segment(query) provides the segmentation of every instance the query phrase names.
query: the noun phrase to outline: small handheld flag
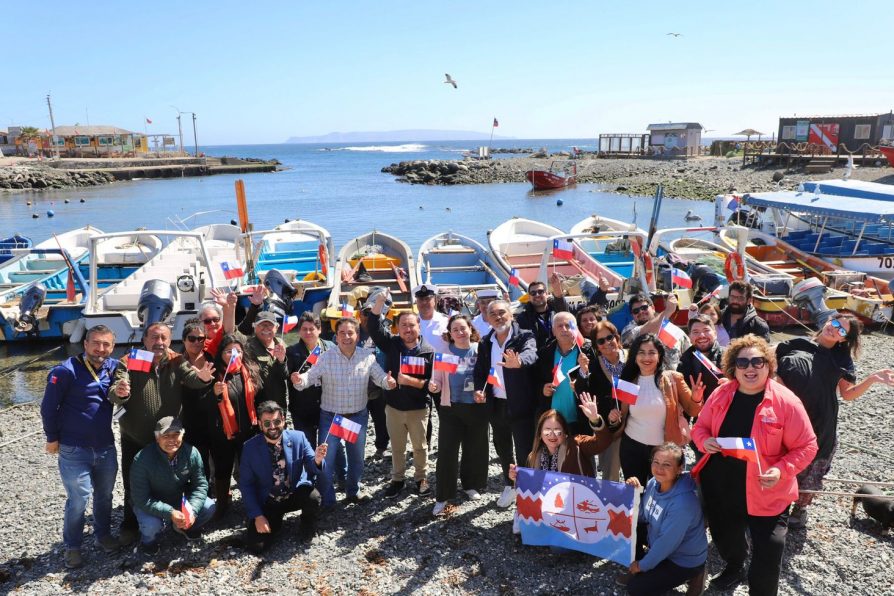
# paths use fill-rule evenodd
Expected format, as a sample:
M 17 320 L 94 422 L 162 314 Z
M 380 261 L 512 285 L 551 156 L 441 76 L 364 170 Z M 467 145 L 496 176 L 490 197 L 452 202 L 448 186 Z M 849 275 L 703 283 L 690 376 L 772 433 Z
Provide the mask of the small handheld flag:
M 222 262 L 221 266 L 224 276 L 226 280 L 238 279 L 242 278 L 244 274 L 241 266 L 233 266 L 227 262 Z
M 309 354 L 306 359 L 306 363 L 313 365 L 316 363 L 322 351 L 320 345 L 317 345 Z
M 555 239 L 553 240 L 552 255 L 557 258 L 564 259 L 572 259 L 574 255 L 571 242 L 565 240 Z
M 132 348 L 128 356 L 127 363 L 127 370 L 130 370 L 142 372 L 148 372 L 151 370 L 154 359 L 154 352 Z
M 720 368 L 703 353 L 696 349 L 694 352 L 696 358 L 702 365 L 705 368 L 715 376 L 715 378 L 719 378 L 723 373 Z
M 613 377 L 613 395 L 616 400 L 632 405 L 636 404 L 637 399 L 640 387 L 637 385 L 627 381 L 623 380 L 618 377 Z
M 677 286 L 683 288 L 692 288 L 692 281 L 688 273 L 682 270 L 683 269 L 673 268 L 672 271 L 672 285 Z
M 517 269 L 513 268 L 512 267 L 508 281 L 510 286 L 516 287 L 520 287 L 520 280 Z
M 350 318 L 354 317 L 354 307 L 346 303 L 342 303 L 341 308 L 341 316 L 344 318 Z
M 242 365 L 241 357 L 241 353 L 239 350 L 233 349 L 232 353 L 227 365 L 226 374 L 232 374 L 240 370 Z
M 425 359 L 421 357 L 409 356 L 401 356 L 400 373 L 411 375 L 425 375 Z
M 295 315 L 287 316 L 283 319 L 283 333 L 287 333 L 298 325 L 299 317 Z
M 486 383 L 488 383 L 495 387 L 503 388 L 503 386 L 500 379 L 497 375 L 495 368 L 491 367 L 489 371 Z
M 657 336 L 660 341 L 669 349 L 673 349 L 681 339 L 683 335 L 682 330 L 668 320 L 664 320 Z
M 195 513 L 184 495 L 181 499 L 181 505 L 180 510 L 186 520 L 187 528 L 192 526 L 195 522 Z
M 574 333 L 575 337 L 575 342 L 579 349 L 583 349 L 584 339 L 577 326 L 573 319 L 570 323 L 570 330 Z
M 345 418 L 340 415 L 336 415 L 333 420 L 329 430 L 329 434 L 340 438 L 352 444 L 357 442 L 361 429 L 361 425 L 349 419 Z
M 640 244 L 639 238 L 630 238 L 630 243 L 631 249 L 637 259 L 642 257 L 642 248 Z
M 563 372 L 561 368 L 561 363 L 554 365 L 552 382 L 551 383 L 554 388 L 558 388 L 567 378 Z
M 493 127 L 495 128 L 499 126 L 499 123 L 496 117 L 493 120 Z
M 758 463 L 757 453 L 755 444 L 752 438 L 728 437 L 718 437 L 716 440 L 721 448 L 721 454 L 750 462 Z
M 713 298 L 719 298 L 721 289 L 721 287 L 717 287 L 711 292 L 707 294 L 696 303 L 700 305 L 708 301 Z
M 457 356 L 452 354 L 436 353 L 434 359 L 433 366 L 434 370 L 446 372 L 452 374 L 456 372 L 460 363 L 460 358 Z

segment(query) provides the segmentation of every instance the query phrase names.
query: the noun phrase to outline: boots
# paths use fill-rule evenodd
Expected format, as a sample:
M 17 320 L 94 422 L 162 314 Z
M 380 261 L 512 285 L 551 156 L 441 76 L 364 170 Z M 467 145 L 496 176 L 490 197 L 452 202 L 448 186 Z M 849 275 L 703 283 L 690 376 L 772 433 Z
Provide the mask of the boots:
M 229 490 L 228 482 L 219 480 L 216 483 L 215 489 L 216 509 L 213 518 L 215 520 L 219 520 L 225 517 L 231 504 L 231 494 Z

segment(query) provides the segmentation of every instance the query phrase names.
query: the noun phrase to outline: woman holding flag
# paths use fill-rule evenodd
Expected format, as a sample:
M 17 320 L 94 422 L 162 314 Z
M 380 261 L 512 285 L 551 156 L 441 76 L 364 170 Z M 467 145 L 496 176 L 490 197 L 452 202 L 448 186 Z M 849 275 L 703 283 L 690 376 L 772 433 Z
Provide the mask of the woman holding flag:
M 723 359 L 723 370 L 731 381 L 722 385 L 712 394 L 693 429 L 692 438 L 699 449 L 706 454 L 693 469 L 693 476 L 700 481 L 706 514 L 713 541 L 726 564 L 724 571 L 712 579 L 711 587 L 720 590 L 731 589 L 746 578 L 745 562 L 747 553 L 746 527 L 750 533 L 752 557 L 747 574 L 750 594 L 773 594 L 777 592 L 780 567 L 786 537 L 789 505 L 798 498 L 797 474 L 811 462 L 817 452 L 817 441 L 806 412 L 799 399 L 782 385 L 772 379 L 777 363 L 774 351 L 763 338 L 750 334 L 732 341 Z
M 313 447 L 317 445 L 322 389 L 320 381 L 310 386 L 296 388 L 295 384 L 299 375 L 308 371 L 317 361 L 322 353 L 334 347 L 334 343 L 320 338 L 322 324 L 319 316 L 311 312 L 305 312 L 299 315 L 297 325 L 301 340 L 289 347 L 286 352 L 288 370 L 290 379 L 288 407 L 294 428 L 303 432 Z M 284 332 L 286 324 L 284 320 Z
M 464 492 L 472 500 L 478 500 L 487 483 L 488 449 L 488 421 L 486 400 L 475 397 L 474 370 L 480 338 L 469 317 L 463 314 L 454 314 L 448 321 L 448 331 L 443 337 L 448 344 L 448 353 L 435 353 L 432 378 L 440 390 L 438 453 L 436 468 L 436 502 L 431 514 L 438 516 L 444 513 L 448 501 L 456 497 L 457 476 L 461 480 Z M 460 446 L 462 450 L 462 461 L 459 465 Z
M 691 391 L 680 373 L 665 369 L 665 346 L 655 335 L 645 334 L 637 336 L 631 346 L 628 358 L 619 378 L 615 379 L 614 397 L 616 401 L 616 407 L 609 415 L 609 421 L 612 425 L 624 420 L 625 426 L 620 446 L 620 459 L 625 478 L 637 477 L 640 483 L 646 483 L 652 477 L 650 464 L 651 452 L 657 446 L 669 441 L 684 446 L 689 440 L 689 424 L 682 414 L 698 415 L 703 403 L 702 384 Z
M 614 324 L 607 320 L 603 320 L 596 323 L 590 336 L 597 351 L 597 358 L 590 364 L 589 392 L 596 398 L 600 415 L 609 422 L 609 427 L 613 434 L 613 442 L 599 454 L 599 466 L 602 471 L 602 480 L 620 481 L 620 459 L 619 455 L 620 441 L 623 430 L 620 419 L 613 423 L 609 419 L 609 414 L 616 405 L 614 398 L 614 379 L 620 376 L 627 358 L 627 353 L 621 345 L 620 334 Z

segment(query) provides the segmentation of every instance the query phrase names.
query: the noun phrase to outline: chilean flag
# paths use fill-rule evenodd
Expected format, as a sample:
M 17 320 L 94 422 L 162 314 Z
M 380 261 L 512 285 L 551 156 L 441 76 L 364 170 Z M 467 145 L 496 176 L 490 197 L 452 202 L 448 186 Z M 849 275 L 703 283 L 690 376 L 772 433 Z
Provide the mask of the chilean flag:
M 486 382 L 494 386 L 494 387 L 498 387 L 502 388 L 503 386 L 498 376 L 494 367 L 491 367 L 488 374 L 487 380 Z
M 758 462 L 758 458 L 755 444 L 752 438 L 728 437 L 718 437 L 716 440 L 722 449 L 721 453 L 724 455 L 756 463 Z
M 425 359 L 421 357 L 411 356 L 401 356 L 400 373 L 411 375 L 425 375 Z
M 187 528 L 191 527 L 195 522 L 195 514 L 192 509 L 189 503 L 184 496 L 181 499 L 181 505 L 180 510 L 182 514 L 183 514 L 187 524 Z
M 231 354 L 227 367 L 225 374 L 232 374 L 236 372 L 241 370 L 242 365 L 241 356 L 241 352 L 235 349 L 234 349 Z
M 717 378 L 723 375 L 723 373 L 720 368 L 716 366 L 714 362 L 712 361 L 706 356 L 701 352 L 696 349 L 694 353 L 697 360 L 710 372 Z
M 575 335 L 575 341 L 579 349 L 583 349 L 584 339 L 577 326 L 573 319 L 570 323 L 570 329 Z
M 434 358 L 434 362 L 433 366 L 434 370 L 443 371 L 451 374 L 457 371 L 461 359 L 457 356 L 452 354 L 436 353 Z
M 618 377 L 613 377 L 613 397 L 617 400 L 634 406 L 636 403 L 640 387 L 637 385 L 621 379 Z
M 672 268 L 672 284 L 679 287 L 684 288 L 692 288 L 692 281 L 690 277 L 686 272 L 682 270 L 677 268 Z
M 306 360 L 306 364 L 314 365 L 317 361 L 322 351 L 320 345 L 317 345 L 309 354 Z
M 354 308 L 350 305 L 346 303 L 342 303 L 341 308 L 341 316 L 344 318 L 352 318 L 354 315 Z
M 287 333 L 298 325 L 299 317 L 295 315 L 284 317 L 283 322 L 283 333 Z
M 349 419 L 345 418 L 340 415 L 336 415 L 333 420 L 328 433 L 353 444 L 357 442 L 361 429 L 361 425 Z
M 493 120 L 493 127 L 495 128 L 499 126 L 499 123 L 496 117 Z
M 556 388 L 560 386 L 567 378 L 563 372 L 561 368 L 561 362 L 556 364 L 553 370 L 552 386 Z
M 154 352 L 133 348 L 128 355 L 127 364 L 127 370 L 131 370 L 150 373 L 154 359 Z
M 508 281 L 510 286 L 520 287 L 520 280 L 517 269 L 513 268 L 512 267 Z
M 668 320 L 664 320 L 657 336 L 660 341 L 669 349 L 673 349 L 680 340 L 683 335 L 682 330 Z
M 572 259 L 574 255 L 572 243 L 565 240 L 556 239 L 553 241 L 552 254 L 555 258 L 565 259 Z
M 221 266 L 225 279 L 229 280 L 234 279 L 240 279 L 244 274 L 241 266 L 232 267 L 228 262 L 222 262 Z

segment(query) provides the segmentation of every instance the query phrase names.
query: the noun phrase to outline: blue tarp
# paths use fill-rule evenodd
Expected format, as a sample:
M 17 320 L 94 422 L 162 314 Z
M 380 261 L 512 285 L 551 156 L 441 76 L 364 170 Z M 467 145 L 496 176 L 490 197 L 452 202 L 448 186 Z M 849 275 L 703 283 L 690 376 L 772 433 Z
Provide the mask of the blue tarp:
M 822 181 L 808 181 L 801 184 L 798 189 L 806 192 L 815 193 L 818 184 L 820 194 L 841 196 L 886 201 L 894 201 L 894 185 L 883 184 L 858 180 L 826 180 Z
M 817 195 L 812 192 L 801 192 L 786 191 L 782 192 L 750 193 L 743 196 L 742 203 L 751 206 L 773 208 L 799 213 L 813 214 L 841 218 L 870 223 L 887 222 L 894 222 L 894 201 L 887 201 L 821 194 Z

